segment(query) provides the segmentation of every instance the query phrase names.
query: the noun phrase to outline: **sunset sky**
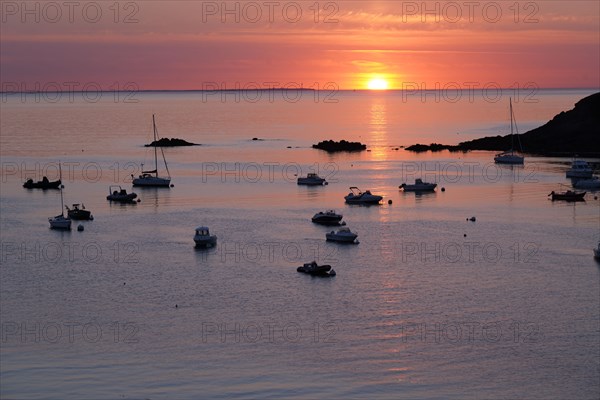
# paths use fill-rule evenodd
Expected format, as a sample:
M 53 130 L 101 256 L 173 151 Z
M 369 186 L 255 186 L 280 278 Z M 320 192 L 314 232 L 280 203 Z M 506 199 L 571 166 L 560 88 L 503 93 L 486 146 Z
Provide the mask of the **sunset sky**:
M 365 1 L 314 2 L 258 1 L 254 2 L 150 1 L 120 2 L 80 2 L 70 6 L 63 2 L 24 2 L 2 1 L 0 61 L 2 88 L 11 91 L 16 84 L 29 91 L 53 81 L 61 86 L 94 82 L 106 89 L 134 82 L 141 89 L 200 89 L 223 85 L 227 88 L 277 85 L 322 88 L 330 82 L 342 89 L 423 88 L 496 85 L 507 87 L 534 84 L 539 87 L 600 87 L 600 1 L 476 2 Z

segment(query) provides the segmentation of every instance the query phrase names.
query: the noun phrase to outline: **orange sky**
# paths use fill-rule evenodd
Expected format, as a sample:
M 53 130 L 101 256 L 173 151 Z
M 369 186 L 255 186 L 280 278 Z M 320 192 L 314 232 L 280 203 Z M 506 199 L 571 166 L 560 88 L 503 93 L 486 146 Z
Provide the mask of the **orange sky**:
M 533 85 L 540 87 L 600 87 L 600 1 L 478 2 L 425 2 L 383 1 L 291 2 L 281 1 L 219 2 L 193 1 L 171 2 L 148 1 L 122 2 L 116 8 L 113 2 L 80 2 L 69 7 L 62 2 L 24 2 L 2 1 L 0 61 L 2 88 L 13 91 L 16 85 L 30 91 L 53 82 L 66 88 L 98 83 L 103 89 L 114 88 L 133 81 L 140 89 L 200 89 L 223 85 L 227 88 L 265 86 L 338 87 L 342 89 L 365 89 L 373 78 L 383 79 L 392 88 L 427 89 L 496 85 L 503 87 Z

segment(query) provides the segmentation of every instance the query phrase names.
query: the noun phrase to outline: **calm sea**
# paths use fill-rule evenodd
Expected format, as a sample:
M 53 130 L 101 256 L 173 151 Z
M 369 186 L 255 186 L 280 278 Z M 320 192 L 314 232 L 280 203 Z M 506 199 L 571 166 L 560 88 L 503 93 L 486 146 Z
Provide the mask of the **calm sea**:
M 549 201 L 547 194 L 571 184 L 564 176 L 571 160 L 528 156 L 522 167 L 495 166 L 492 152 L 413 154 L 400 147 L 416 143 L 450 143 L 509 132 L 508 97 L 512 97 L 519 133 L 540 125 L 593 91 L 589 90 L 545 90 L 532 93 L 467 93 L 337 92 L 115 93 L 4 95 L 0 111 L 1 192 L 0 201 L 1 243 L 1 398 L 27 399 L 366 398 L 423 399 L 596 398 L 600 389 L 600 267 L 591 253 L 600 238 L 600 203 L 592 192 L 579 204 Z M 131 175 L 154 164 L 153 151 L 142 146 L 152 140 L 152 113 L 161 137 L 180 137 L 202 146 L 164 149 L 174 188 L 168 189 L 135 189 L 142 201 L 135 205 L 110 205 L 105 198 L 112 184 L 131 190 Z M 27 177 L 56 179 L 61 162 L 65 204 L 84 203 L 94 216 L 81 233 L 50 231 L 47 218 L 60 213 L 60 192 L 22 189 Z M 329 228 L 311 224 L 311 215 L 325 209 L 336 209 L 359 238 L 359 245 L 341 246 L 324 241 Z M 328 138 L 363 141 L 371 151 L 331 155 L 309 146 Z M 351 185 L 385 196 L 383 206 L 345 206 L 343 198 Z M 314 260 L 334 266 L 336 278 L 317 279 L 296 272 L 297 265 Z M 218 238 L 218 247 L 201 252 L 193 247 L 194 227 L 206 224 Z M 439 183 L 436 193 L 421 195 L 399 192 L 398 185 L 421 177 Z M 330 180 L 324 187 L 297 187 L 295 177 L 314 171 Z

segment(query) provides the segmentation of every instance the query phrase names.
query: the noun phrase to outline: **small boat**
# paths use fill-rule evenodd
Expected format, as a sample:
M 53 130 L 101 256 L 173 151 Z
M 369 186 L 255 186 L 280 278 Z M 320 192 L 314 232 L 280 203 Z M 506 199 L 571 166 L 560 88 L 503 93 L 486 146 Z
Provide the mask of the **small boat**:
M 586 161 L 573 159 L 570 169 L 566 171 L 566 178 L 592 178 L 593 171 L 589 164 Z
M 597 177 L 591 177 L 593 178 L 585 179 L 580 179 L 576 181 L 573 185 L 574 188 L 579 189 L 586 189 L 595 190 L 600 189 L 600 179 Z
M 210 235 L 209 228 L 204 226 L 200 226 L 195 229 L 195 233 L 194 240 L 197 248 L 210 248 L 215 246 L 217 242 L 217 235 Z
M 314 261 L 310 263 L 305 263 L 304 265 L 297 268 L 297 272 L 302 272 L 314 276 L 327 277 L 331 277 L 336 276 L 336 272 L 332 268 L 330 265 L 319 265 Z
M 415 179 L 415 183 L 411 185 L 409 184 L 403 183 L 403 184 L 398 187 L 406 192 L 411 191 L 434 191 L 438 184 L 432 183 L 423 182 L 422 179 Z
M 594 258 L 599 259 L 600 261 L 600 243 L 599 241 L 597 248 L 593 249 L 594 253 Z
M 326 233 L 326 240 L 339 242 L 346 243 L 351 243 L 358 244 L 357 237 L 358 235 L 350 230 L 350 229 L 346 227 L 341 227 L 337 232 L 333 231 Z
M 328 211 L 316 213 L 312 218 L 312 222 L 324 225 L 339 225 L 344 215 L 338 214 L 333 210 L 328 210 Z
M 71 219 L 67 216 L 66 218 L 64 215 L 64 206 L 63 193 L 62 188 L 60 188 L 61 207 L 61 214 L 54 217 L 48 218 L 49 223 L 51 229 L 70 230 L 71 228 Z M 61 174 L 60 162 L 59 164 L 59 173 Z
M 56 181 L 49 181 L 47 177 L 45 176 L 44 176 L 41 181 L 34 182 L 33 179 L 28 179 L 23 185 L 24 188 L 31 189 L 59 189 L 61 185 L 61 179 L 60 179 Z
M 350 187 L 351 192 L 345 197 L 346 203 L 351 204 L 377 204 L 384 198 L 378 195 L 374 195 L 368 190 L 363 193 L 359 188 L 355 187 Z
M 143 171 L 143 164 L 141 165 L 142 169 L 142 174 L 137 178 L 133 178 L 132 182 L 133 186 L 150 187 L 170 187 L 171 179 L 162 147 L 160 149 L 168 177 L 160 177 L 158 174 L 157 149 L 159 146 L 156 145 L 158 135 L 155 120 L 154 113 L 152 117 L 154 140 L 155 143 L 154 148 L 154 170 Z
M 124 203 L 135 203 L 134 199 L 137 197 L 137 194 L 133 192 L 128 194 L 125 189 L 123 189 L 119 186 L 114 185 L 109 187 L 109 195 L 107 196 L 107 200 L 112 201 Z
M 307 173 L 309 174 L 305 177 L 299 177 L 297 180 L 297 184 L 300 185 L 317 186 L 327 184 L 327 183 L 325 179 L 320 177 L 315 173 Z
M 552 201 L 556 200 L 571 201 L 585 201 L 584 197 L 586 193 L 587 192 L 582 192 L 567 190 L 568 191 L 557 193 L 553 191 L 547 196 L 551 196 Z
M 514 116 L 512 105 L 512 100 L 510 97 L 509 101 L 510 119 L 510 127 L 511 131 L 510 135 L 511 139 L 511 146 L 510 150 L 500 153 L 495 155 L 494 159 L 495 163 L 502 164 L 513 164 L 511 165 L 520 164 L 524 164 L 524 157 L 519 155 L 515 153 L 514 148 L 514 141 L 513 126 L 516 133 L 516 135 L 521 153 L 522 149 L 519 137 L 518 130 Z
M 65 206 L 67 213 L 69 217 L 70 218 L 74 220 L 93 220 L 93 216 L 92 216 L 90 211 L 85 209 L 85 207 L 82 203 L 80 208 L 80 204 L 73 204 L 71 209 L 67 206 Z

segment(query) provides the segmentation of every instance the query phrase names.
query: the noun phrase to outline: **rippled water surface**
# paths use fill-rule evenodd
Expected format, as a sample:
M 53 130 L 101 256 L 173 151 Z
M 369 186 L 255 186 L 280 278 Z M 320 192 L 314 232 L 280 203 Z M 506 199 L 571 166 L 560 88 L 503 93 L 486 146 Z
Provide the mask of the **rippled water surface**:
M 600 268 L 591 253 L 600 238 L 600 203 L 592 192 L 580 203 L 551 202 L 546 195 L 571 183 L 564 176 L 570 160 L 528 156 L 523 167 L 495 166 L 492 152 L 413 154 L 398 147 L 419 142 L 454 143 L 485 135 L 506 133 L 508 94 L 496 104 L 479 98 L 452 103 L 431 98 L 404 99 L 400 93 L 337 92 L 337 103 L 323 103 L 308 91 L 296 102 L 266 98 L 255 102 L 203 98 L 201 93 L 137 93 L 137 103 L 115 102 L 111 93 L 94 104 L 80 99 L 50 103 L 26 97 L 8 98 L 1 107 L 2 188 L 1 192 L 2 262 L 0 273 L 2 334 L 1 391 L 2 398 L 112 399 L 117 398 L 466 398 L 596 398 L 600 388 Z M 151 114 L 155 113 L 161 137 L 182 137 L 203 146 L 164 149 L 174 186 L 170 189 L 135 189 L 141 200 L 137 205 L 110 205 L 105 198 L 111 184 L 131 190 L 130 175 L 139 172 L 139 163 L 153 164 L 153 152 L 141 146 L 151 140 Z M 60 212 L 60 192 L 22 189 L 26 177 L 55 179 L 61 161 L 65 203 L 84 203 L 96 218 L 83 224 L 85 231 L 58 232 L 48 229 L 47 218 Z M 520 131 L 540 125 L 591 92 L 587 91 L 540 91 L 536 103 L 515 102 Z M 310 216 L 324 209 L 336 209 L 359 238 L 360 244 L 343 246 L 324 241 L 329 228 L 311 224 Z M 309 146 L 326 138 L 361 140 L 369 145 L 370 152 L 330 155 Z M 384 195 L 384 205 L 368 207 L 344 205 L 343 197 L 352 185 Z M 314 260 L 334 266 L 336 278 L 317 279 L 296 272 L 297 265 Z M 439 183 L 436 193 L 418 195 L 398 191 L 398 185 L 419 177 Z M 216 249 L 195 250 L 192 238 L 197 225 L 206 225 L 219 237 Z M 330 180 L 326 187 L 297 187 L 296 175 L 317 172 Z

